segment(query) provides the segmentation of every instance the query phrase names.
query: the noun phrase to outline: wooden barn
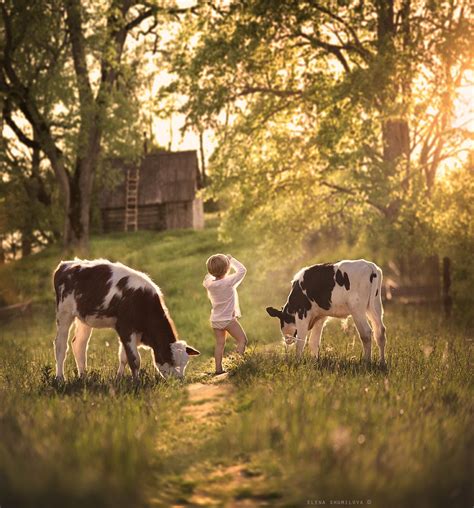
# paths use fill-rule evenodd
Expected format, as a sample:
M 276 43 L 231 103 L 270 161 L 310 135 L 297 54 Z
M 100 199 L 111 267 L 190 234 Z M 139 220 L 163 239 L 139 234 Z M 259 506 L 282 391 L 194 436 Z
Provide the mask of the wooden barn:
M 204 225 L 203 204 L 196 196 L 197 187 L 198 165 L 196 151 L 184 151 L 180 152 L 159 152 L 147 154 L 140 163 L 134 165 L 117 159 L 110 162 L 118 173 L 119 184 L 111 189 L 103 191 L 100 197 L 100 206 L 103 232 L 146 230 L 161 230 L 185 228 L 201 229 Z

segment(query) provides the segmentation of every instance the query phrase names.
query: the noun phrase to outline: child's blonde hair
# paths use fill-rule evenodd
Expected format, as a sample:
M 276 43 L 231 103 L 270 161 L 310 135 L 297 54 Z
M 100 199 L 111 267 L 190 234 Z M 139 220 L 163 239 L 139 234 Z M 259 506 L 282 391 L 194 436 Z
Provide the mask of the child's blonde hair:
M 210 274 L 217 278 L 221 277 L 227 273 L 230 266 L 230 262 L 227 256 L 223 254 L 216 254 L 209 257 L 206 262 L 207 269 Z

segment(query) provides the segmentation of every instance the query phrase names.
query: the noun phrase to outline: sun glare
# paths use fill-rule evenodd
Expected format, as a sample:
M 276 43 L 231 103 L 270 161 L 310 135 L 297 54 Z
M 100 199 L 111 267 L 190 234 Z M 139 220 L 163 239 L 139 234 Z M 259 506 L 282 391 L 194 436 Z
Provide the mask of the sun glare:
M 473 85 L 474 76 L 472 72 L 470 77 L 468 75 L 468 83 L 458 89 L 458 96 L 455 102 L 455 107 L 453 127 L 456 128 L 461 128 L 470 132 L 474 132 L 474 83 Z

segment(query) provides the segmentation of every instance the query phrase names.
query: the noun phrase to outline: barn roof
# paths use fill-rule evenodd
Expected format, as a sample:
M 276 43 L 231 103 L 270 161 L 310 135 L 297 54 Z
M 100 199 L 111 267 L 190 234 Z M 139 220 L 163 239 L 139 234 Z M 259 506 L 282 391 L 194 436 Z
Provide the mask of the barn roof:
M 158 152 L 149 154 L 140 161 L 140 174 L 138 192 L 138 206 L 163 203 L 193 201 L 197 186 L 196 178 L 197 174 L 197 155 L 195 150 L 177 152 Z M 120 208 L 125 206 L 125 189 L 126 173 L 129 168 L 133 168 L 134 164 L 128 163 L 120 159 L 114 159 L 109 161 L 118 172 L 120 176 L 120 183 L 112 189 L 106 189 L 101 193 L 100 208 Z

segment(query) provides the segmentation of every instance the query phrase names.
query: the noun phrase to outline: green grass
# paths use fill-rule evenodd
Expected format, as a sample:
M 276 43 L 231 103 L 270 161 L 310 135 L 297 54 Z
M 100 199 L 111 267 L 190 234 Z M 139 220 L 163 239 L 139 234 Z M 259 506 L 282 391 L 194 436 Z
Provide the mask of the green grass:
M 53 379 L 54 305 L 50 275 L 62 255 L 54 248 L 0 269 L 0 300 L 11 303 L 33 299 L 33 312 L 0 324 L 0 506 L 97 506 L 112 507 L 247 503 L 292 506 L 331 500 L 372 500 L 373 506 L 472 506 L 474 497 L 470 481 L 473 474 L 472 331 L 454 320 L 446 324 L 434 309 L 387 307 L 388 369 L 360 363 L 361 347 L 352 325 L 345 332 L 335 320 L 325 329 L 319 362 L 307 358 L 298 364 L 291 351 L 287 356 L 279 342 L 278 324 L 265 315 L 264 306 L 281 304 L 287 294 L 289 277 L 297 267 L 314 261 L 311 256 L 281 260 L 265 256 L 253 245 L 220 245 L 214 228 L 199 232 L 189 231 L 106 236 L 93 238 L 90 257 L 107 257 L 146 271 L 161 287 L 180 335 L 204 353 L 190 365 L 187 382 L 161 382 L 154 374 L 149 355 L 143 355 L 144 374 L 138 386 L 127 376 L 119 385 L 113 381 L 117 365 L 117 340 L 112 330 L 95 331 L 89 349 L 89 374 L 85 380 L 76 379 L 72 354 L 68 355 L 65 386 L 56 386 Z M 208 324 L 209 304 L 201 284 L 206 256 L 219 251 L 230 252 L 247 264 L 250 271 L 239 292 L 251 348 L 242 363 L 227 359 L 233 391 L 213 418 L 199 420 L 181 411 L 186 403 L 185 383 L 199 380 L 206 382 L 212 369 L 213 338 Z
M 430 327 L 437 335 L 414 335 L 409 324 L 397 321 L 397 316 L 390 313 L 386 320 L 392 330 L 388 369 L 382 369 L 375 365 L 368 368 L 361 363 L 341 332 L 334 327 L 326 331 L 326 351 L 318 363 L 308 358 L 300 365 L 291 356 L 287 359 L 279 353 L 268 354 L 256 353 L 234 371 L 233 379 L 250 404 L 231 424 L 234 431 L 224 445 L 229 451 L 267 454 L 259 465 L 279 468 L 275 476 L 293 487 L 285 493 L 286 501 L 303 505 L 308 498 L 372 499 L 378 506 L 411 506 L 441 506 L 466 505 L 472 497 L 471 489 L 473 440 L 472 425 L 472 411 L 471 356 L 467 350 L 465 337 L 457 334 L 446 335 L 441 328 Z

